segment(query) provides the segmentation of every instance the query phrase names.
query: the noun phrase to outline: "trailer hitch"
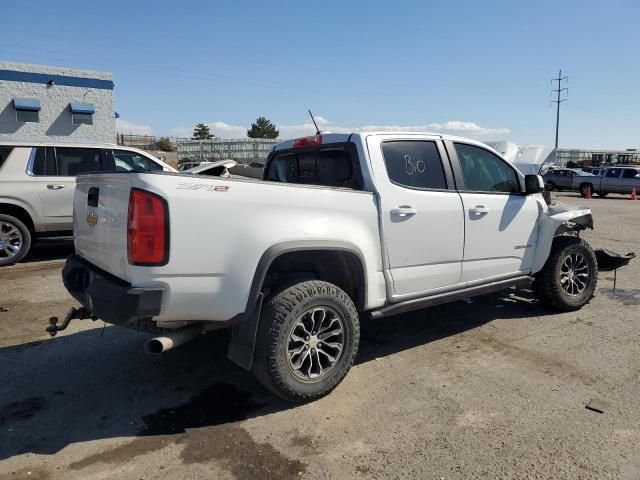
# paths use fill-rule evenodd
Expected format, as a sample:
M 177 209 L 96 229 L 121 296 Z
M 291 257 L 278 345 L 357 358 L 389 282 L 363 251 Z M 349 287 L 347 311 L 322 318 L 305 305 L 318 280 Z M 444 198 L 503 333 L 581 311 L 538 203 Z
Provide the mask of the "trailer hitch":
M 61 325 L 58 325 L 59 319 L 56 315 L 49 318 L 49 326 L 46 327 L 46 330 L 51 337 L 55 337 L 58 332 L 66 329 L 70 322 L 74 319 L 80 319 L 78 320 L 86 319 L 97 320 L 97 317 L 91 314 L 88 310 L 83 307 L 77 308 L 72 307 L 68 312 L 65 317 Z

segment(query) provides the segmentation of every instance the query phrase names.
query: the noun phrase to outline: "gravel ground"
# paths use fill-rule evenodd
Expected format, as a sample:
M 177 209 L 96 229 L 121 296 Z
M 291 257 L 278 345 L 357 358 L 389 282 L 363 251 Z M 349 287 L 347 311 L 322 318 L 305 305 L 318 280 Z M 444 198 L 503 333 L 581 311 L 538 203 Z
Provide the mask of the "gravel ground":
M 595 298 L 582 311 L 557 315 L 542 308 L 526 290 L 450 304 L 363 325 L 362 349 L 356 366 L 330 396 L 311 404 L 293 407 L 266 394 L 249 374 L 225 360 L 225 333 L 207 336 L 157 358 L 144 355 L 142 345 L 147 335 L 88 321 L 77 321 L 53 340 L 43 333 L 48 315 L 63 315 L 74 304 L 59 280 L 63 259 L 73 249 L 67 242 L 41 246 L 25 263 L 0 270 L 0 313 L 0 479 L 105 479 L 154 478 L 279 479 L 307 478 L 538 479 L 639 479 L 640 471 L 640 260 L 618 272 L 618 290 L 612 291 L 613 275 L 601 273 Z M 583 200 L 572 194 L 562 194 L 560 200 L 592 207 L 597 229 L 584 235 L 595 247 L 640 252 L 640 203 L 615 196 Z M 592 398 L 607 402 L 602 414 L 584 407 Z

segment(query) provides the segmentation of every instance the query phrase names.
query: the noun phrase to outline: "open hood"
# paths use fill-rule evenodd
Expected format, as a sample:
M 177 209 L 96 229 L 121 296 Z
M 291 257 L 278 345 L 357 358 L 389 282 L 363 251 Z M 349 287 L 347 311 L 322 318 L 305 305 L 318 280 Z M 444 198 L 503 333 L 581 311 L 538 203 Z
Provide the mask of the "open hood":
M 539 174 L 547 167 L 556 162 L 556 152 L 554 148 L 536 145 L 528 146 L 519 146 L 512 142 L 506 141 L 497 141 L 495 142 L 486 142 L 486 144 L 501 154 L 504 158 L 510 162 L 523 174 Z

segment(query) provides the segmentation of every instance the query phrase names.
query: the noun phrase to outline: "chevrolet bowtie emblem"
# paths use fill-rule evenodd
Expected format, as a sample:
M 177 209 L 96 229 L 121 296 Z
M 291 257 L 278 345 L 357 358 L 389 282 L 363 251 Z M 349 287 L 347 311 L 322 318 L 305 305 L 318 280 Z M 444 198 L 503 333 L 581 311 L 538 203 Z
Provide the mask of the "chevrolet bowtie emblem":
M 87 224 L 91 227 L 95 227 L 95 226 L 98 222 L 98 218 L 97 214 L 93 211 L 92 211 L 88 214 L 87 215 L 86 220 Z

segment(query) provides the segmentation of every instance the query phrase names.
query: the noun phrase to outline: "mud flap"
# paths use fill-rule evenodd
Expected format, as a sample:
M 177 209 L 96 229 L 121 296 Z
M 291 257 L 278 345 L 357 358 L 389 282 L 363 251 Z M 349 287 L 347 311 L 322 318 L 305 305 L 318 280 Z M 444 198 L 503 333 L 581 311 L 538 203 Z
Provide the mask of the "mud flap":
M 260 293 L 253 311 L 244 319 L 231 327 L 231 336 L 228 347 L 227 356 L 230 360 L 246 370 L 251 370 L 254 355 L 257 331 L 264 295 Z

